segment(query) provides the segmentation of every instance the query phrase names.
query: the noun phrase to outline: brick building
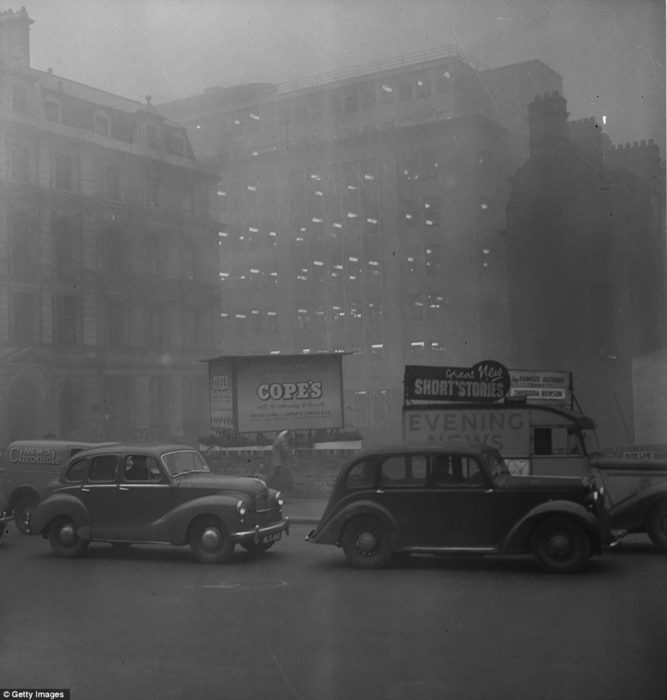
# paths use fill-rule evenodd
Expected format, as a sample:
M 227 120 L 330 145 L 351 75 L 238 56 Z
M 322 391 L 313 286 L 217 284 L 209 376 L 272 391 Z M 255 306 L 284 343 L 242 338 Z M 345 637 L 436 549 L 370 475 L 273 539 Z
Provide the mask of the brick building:
M 0 394 L 0 441 L 54 434 L 59 437 L 120 438 L 150 433 L 191 438 L 209 430 L 206 366 L 199 360 L 217 354 L 218 298 L 217 242 L 208 214 L 210 188 L 216 180 L 195 160 L 185 129 L 160 115 L 150 104 L 133 101 L 30 67 L 29 27 L 32 21 L 24 10 L 0 12 L 0 368 L 3 390 Z
M 497 232 L 503 229 L 509 177 L 528 154 L 527 105 L 537 93 L 562 89 L 561 77 L 538 61 L 481 71 L 459 51 L 447 48 L 280 86 L 261 84 L 209 89 L 205 93 L 159 106 L 162 112 L 187 127 L 196 155 L 216 169 L 221 178 L 213 207 L 218 223 L 224 354 L 293 353 L 343 350 L 351 353 L 344 362 L 346 426 L 361 430 L 366 444 L 399 437 L 404 364 L 469 365 L 486 357 L 506 361 L 509 347 L 503 241 Z

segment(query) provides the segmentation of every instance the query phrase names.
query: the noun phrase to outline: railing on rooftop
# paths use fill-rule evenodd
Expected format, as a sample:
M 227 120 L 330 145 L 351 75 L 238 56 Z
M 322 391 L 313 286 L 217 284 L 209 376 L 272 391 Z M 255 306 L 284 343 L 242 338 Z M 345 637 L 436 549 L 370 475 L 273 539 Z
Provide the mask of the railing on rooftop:
M 454 45 L 447 45 L 435 49 L 407 54 L 380 61 L 368 63 L 312 76 L 293 81 L 278 83 L 277 88 L 278 93 L 289 92 L 304 88 L 312 87 L 360 76 L 373 74 L 388 70 L 453 56 L 471 66 L 476 68 L 476 62 L 472 61 L 470 56 Z

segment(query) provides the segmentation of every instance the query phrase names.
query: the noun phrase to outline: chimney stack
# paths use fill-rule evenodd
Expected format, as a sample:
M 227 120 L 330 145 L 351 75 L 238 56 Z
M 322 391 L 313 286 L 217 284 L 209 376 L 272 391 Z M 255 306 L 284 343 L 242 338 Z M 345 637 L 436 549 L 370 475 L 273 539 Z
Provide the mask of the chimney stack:
M 33 22 L 28 15 L 26 10 L 24 6 L 18 11 L 8 10 L 0 12 L 0 68 L 30 68 L 30 45 L 29 38 L 30 26 Z

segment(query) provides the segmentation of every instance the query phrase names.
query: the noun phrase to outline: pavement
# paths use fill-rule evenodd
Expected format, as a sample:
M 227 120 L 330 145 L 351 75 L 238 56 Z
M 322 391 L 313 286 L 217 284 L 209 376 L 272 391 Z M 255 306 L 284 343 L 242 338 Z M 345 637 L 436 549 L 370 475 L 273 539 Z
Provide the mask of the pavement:
M 290 522 L 295 523 L 317 524 L 321 517 L 328 501 L 326 498 L 292 498 L 286 495 L 283 510 L 283 515 L 289 518 Z

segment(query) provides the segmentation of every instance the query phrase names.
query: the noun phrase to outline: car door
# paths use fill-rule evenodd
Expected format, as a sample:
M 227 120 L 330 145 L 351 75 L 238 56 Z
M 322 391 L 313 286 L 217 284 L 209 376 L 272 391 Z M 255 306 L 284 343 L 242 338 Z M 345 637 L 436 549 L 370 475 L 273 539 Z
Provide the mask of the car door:
M 79 490 L 81 499 L 88 510 L 90 521 L 92 539 L 112 539 L 116 536 L 119 519 L 118 512 L 118 470 L 119 456 L 113 454 L 94 455 L 89 458 L 88 471 L 87 477 L 82 483 Z
M 119 520 L 117 524 L 117 531 L 121 539 L 162 542 L 170 540 L 169 521 L 165 517 L 173 507 L 174 499 L 174 491 L 164 469 L 155 456 L 147 453 L 136 452 L 122 457 L 117 500 Z
M 402 547 L 414 547 L 424 543 L 424 533 L 428 528 L 428 517 L 427 509 L 429 492 L 427 488 L 428 458 L 425 454 L 391 454 L 380 459 L 378 487 L 374 495 L 373 500 L 387 509 L 398 526 Z
M 433 546 L 450 549 L 469 549 L 490 550 L 496 547 L 499 539 L 497 518 L 499 514 L 496 494 L 477 457 L 470 454 L 444 453 L 433 457 L 429 487 L 429 496 L 426 508 L 428 515 L 428 536 Z

